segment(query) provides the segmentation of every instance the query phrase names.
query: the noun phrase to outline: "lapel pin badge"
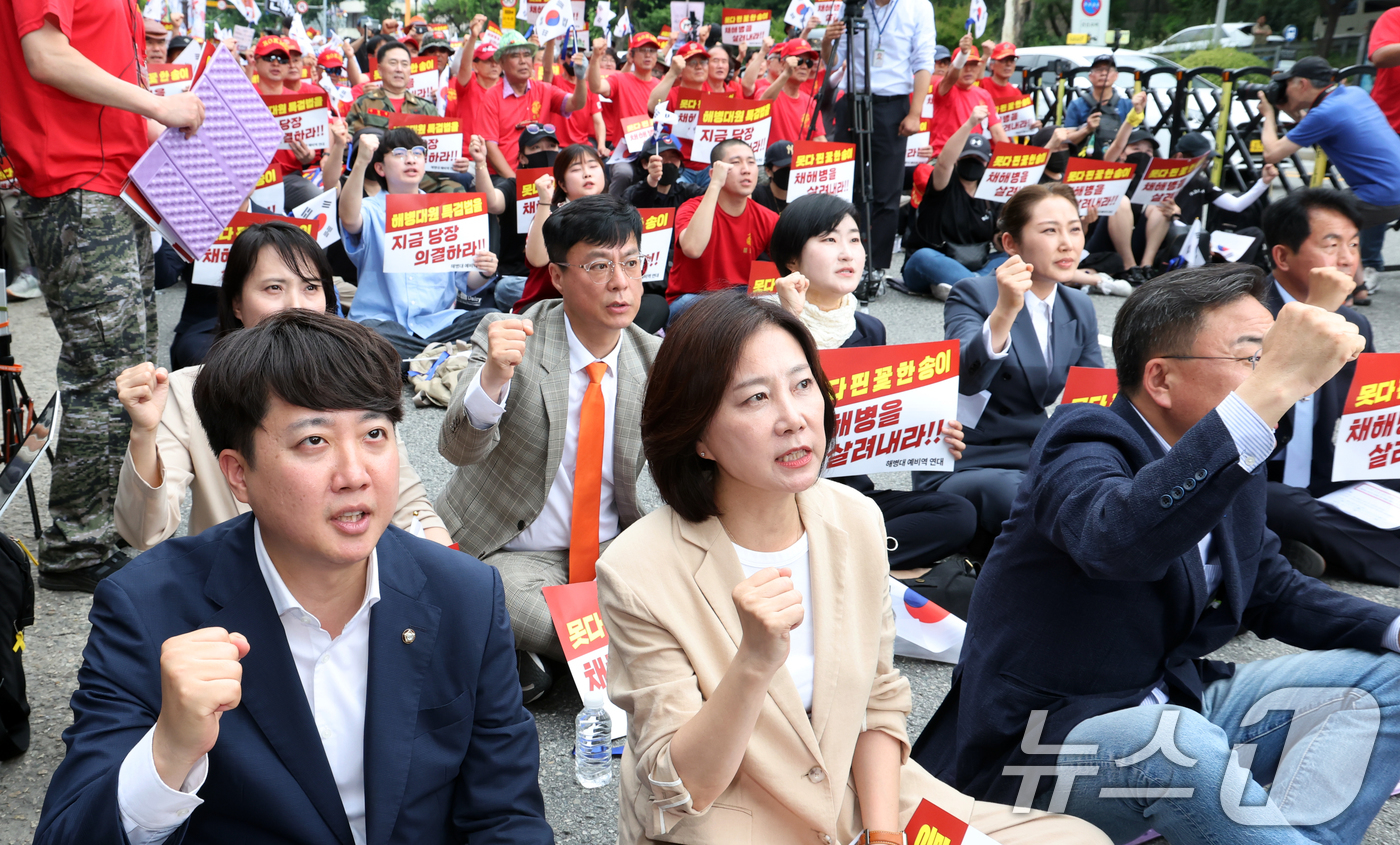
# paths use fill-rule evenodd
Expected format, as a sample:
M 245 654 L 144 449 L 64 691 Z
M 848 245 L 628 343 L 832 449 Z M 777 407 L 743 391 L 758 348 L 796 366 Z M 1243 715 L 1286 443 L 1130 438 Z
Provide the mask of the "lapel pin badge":
M 416 638 L 416 632 L 411 628 L 405 628 L 401 635 L 402 643 L 409 644 L 415 643 Z

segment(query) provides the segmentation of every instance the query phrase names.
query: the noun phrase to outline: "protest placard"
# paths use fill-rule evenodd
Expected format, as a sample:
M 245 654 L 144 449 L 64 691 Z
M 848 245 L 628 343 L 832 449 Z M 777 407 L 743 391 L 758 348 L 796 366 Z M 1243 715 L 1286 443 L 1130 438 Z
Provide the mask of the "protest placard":
M 305 88 L 296 92 L 277 95 L 262 94 L 262 99 L 283 130 L 284 138 L 278 149 L 290 149 L 293 141 L 300 141 L 311 149 L 327 149 L 329 137 L 329 116 L 328 97 L 325 91 L 319 87 Z
M 991 159 L 974 195 L 977 199 L 986 199 L 1004 203 L 1022 188 L 1038 183 L 1048 161 L 1049 153 L 1045 148 L 1018 144 L 994 142 Z
M 930 130 L 931 116 L 920 118 L 919 131 L 907 137 L 905 156 L 905 167 L 913 167 L 923 163 L 928 160 L 918 154 L 920 150 L 930 146 Z
M 1091 403 L 1107 407 L 1111 405 L 1115 399 L 1118 391 L 1116 369 L 1072 366 L 1069 371 L 1060 404 Z
M 911 845 L 996 845 L 996 841 L 970 826 L 969 820 L 961 818 L 923 798 L 905 829 L 906 841 Z
M 316 238 L 321 228 L 317 220 L 303 219 L 294 220 L 278 215 L 270 215 L 242 212 L 236 212 L 229 224 L 194 264 L 191 280 L 193 284 L 220 287 L 232 244 L 239 234 L 252 225 L 273 222 L 290 223 L 299 227 L 309 235 Z
M 699 116 L 703 92 L 692 89 L 678 88 L 672 89 L 679 92 L 677 106 L 674 112 L 675 120 L 672 124 L 672 132 L 677 138 L 694 139 Z
M 624 117 L 621 122 L 628 152 L 638 152 L 654 135 L 655 129 L 652 117 L 645 115 Z
M 642 281 L 647 282 L 660 282 L 665 278 L 668 264 L 673 232 L 675 210 L 670 208 L 638 208 L 643 222 L 643 233 L 639 247 L 640 256 L 646 261 L 646 269 Z
M 169 96 L 188 91 L 193 82 L 193 66 L 189 64 L 150 64 L 148 68 L 148 83 L 151 91 L 158 96 Z
M 1107 163 L 1101 160 L 1069 157 L 1062 182 L 1072 189 L 1079 203 L 1080 214 L 1085 214 L 1092 208 L 1097 208 L 1101 216 L 1108 216 L 1114 213 L 1130 185 L 1137 165 L 1128 163 Z
M 1015 137 L 1032 135 L 1037 131 L 1032 125 L 1037 121 L 1032 97 L 1028 94 L 1018 93 L 1004 97 L 993 97 L 996 112 L 1008 136 Z
M 547 4 L 549 0 L 527 0 L 524 5 L 521 15 L 526 22 L 531 23 L 535 23 Z
M 1363 353 L 1358 359 L 1336 435 L 1332 481 L 1388 479 L 1400 478 L 1400 428 L 1396 424 L 1400 408 L 1400 393 L 1396 388 L 1400 378 L 1400 353 Z
M 709 165 L 713 146 L 732 137 L 746 141 L 754 152 L 757 162 L 761 167 L 768 142 L 771 120 L 772 101 L 754 101 L 737 99 L 727 94 L 702 94 L 690 161 Z
M 782 275 L 774 262 L 768 261 L 754 260 L 751 265 L 747 289 L 750 296 L 776 295 L 776 281 Z
M 389 194 L 386 201 L 386 222 L 384 236 L 384 272 L 426 273 L 470 270 L 474 268 L 474 257 L 477 251 L 488 248 L 488 222 L 484 195 L 479 193 L 448 193 L 444 194 Z
M 1153 158 L 1130 199 L 1131 204 L 1152 205 L 1160 205 L 1175 198 L 1190 179 L 1199 165 L 1207 159 L 1207 154 L 1190 159 L 1173 159 Z
M 405 127 L 413 129 L 424 141 L 427 152 L 425 168 L 428 172 L 453 173 L 453 164 L 464 155 L 464 135 L 458 118 L 391 113 L 389 117 L 389 128 Z
M 692 0 L 673 0 L 670 4 L 670 27 L 679 40 L 684 36 L 690 35 L 692 29 L 691 20 L 692 16 L 697 26 L 703 24 L 705 17 L 705 3 Z
M 536 213 L 538 197 L 536 182 L 541 176 L 552 174 L 552 168 L 524 168 L 516 170 L 516 232 L 522 235 L 529 231 Z
M 771 30 L 772 10 L 738 9 L 725 8 L 722 12 L 721 22 L 722 32 L 722 44 L 744 46 L 762 42 Z
M 571 673 L 580 696 L 591 690 L 606 689 L 609 653 L 608 636 L 599 611 L 596 580 L 557 586 L 547 586 L 542 590 Z M 627 728 L 627 714 L 605 698 L 605 708 L 611 718 L 611 739 L 625 736 Z
M 439 75 L 433 56 L 413 57 L 410 63 L 410 75 L 409 90 L 415 95 L 431 101 L 436 100 Z M 378 68 L 376 57 L 372 54 L 368 57 L 370 82 L 382 83 L 382 77 Z
M 833 194 L 850 202 L 853 197 L 854 157 L 855 145 L 851 143 L 799 141 L 793 144 L 792 161 L 789 179 L 789 203 L 806 194 Z
M 280 215 L 285 207 L 284 199 L 285 195 L 282 173 L 277 166 L 273 165 L 266 170 L 258 180 L 251 195 L 251 200 L 253 204 L 266 208 L 271 213 Z
M 903 470 L 951 471 L 954 462 L 942 432 L 948 420 L 956 419 L 959 355 L 958 340 L 892 346 L 822 350 L 821 359 L 832 389 L 836 407 L 836 430 L 828 445 L 826 478 Z
M 233 37 L 237 48 L 240 53 L 251 49 L 253 39 L 254 31 L 251 26 L 238 25 L 233 26 Z M 247 4 L 256 8 L 251 2 Z

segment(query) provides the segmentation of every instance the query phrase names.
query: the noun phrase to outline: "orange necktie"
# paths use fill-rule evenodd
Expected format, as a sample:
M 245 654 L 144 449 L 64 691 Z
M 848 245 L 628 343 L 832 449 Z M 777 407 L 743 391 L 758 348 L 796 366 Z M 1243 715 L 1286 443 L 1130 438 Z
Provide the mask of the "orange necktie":
M 596 561 L 599 555 L 599 531 L 605 412 L 605 405 L 601 384 L 607 365 L 599 360 L 585 367 L 590 380 L 581 403 L 574 480 L 569 563 L 569 583 L 594 581 Z

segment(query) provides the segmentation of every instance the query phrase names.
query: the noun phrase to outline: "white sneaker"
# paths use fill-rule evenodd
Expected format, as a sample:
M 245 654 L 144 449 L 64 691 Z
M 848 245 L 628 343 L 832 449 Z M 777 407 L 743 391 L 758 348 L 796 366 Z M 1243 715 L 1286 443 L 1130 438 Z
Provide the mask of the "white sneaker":
M 939 283 L 933 287 L 930 292 L 935 299 L 942 301 L 946 301 L 951 293 L 952 286 L 946 283 Z
M 1378 279 L 1379 271 L 1375 268 L 1367 267 L 1363 269 L 1363 286 L 1368 293 L 1375 293 L 1378 289 Z
M 5 289 L 10 298 L 21 300 L 32 299 L 41 296 L 38 279 L 32 274 L 26 272 L 21 274 L 16 282 Z
M 1100 274 L 1100 281 L 1097 287 L 1099 293 L 1106 296 L 1116 296 L 1127 297 L 1132 293 L 1133 288 L 1128 282 L 1115 279 L 1105 274 Z

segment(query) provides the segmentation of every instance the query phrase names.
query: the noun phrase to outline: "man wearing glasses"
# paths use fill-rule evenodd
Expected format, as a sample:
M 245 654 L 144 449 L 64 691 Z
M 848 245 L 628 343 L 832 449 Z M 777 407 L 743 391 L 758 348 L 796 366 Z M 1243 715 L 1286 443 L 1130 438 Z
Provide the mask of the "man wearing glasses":
M 783 68 L 780 74 L 760 97 L 774 100 L 769 137 L 772 141 L 782 140 L 809 141 L 808 130 L 814 115 L 814 98 L 802 89 L 814 72 L 820 57 L 819 51 L 804 39 L 795 39 L 782 45 Z M 809 139 L 815 141 L 826 141 L 825 135 L 818 127 Z
M 1252 265 L 1220 264 L 1170 273 L 1135 289 L 1117 316 L 1113 339 L 1119 391 L 1110 408 L 1087 403 L 1060 406 L 1038 438 L 1009 519 L 982 569 L 971 605 L 964 649 L 948 696 L 911 752 L 932 774 L 980 800 L 1013 803 L 1077 815 L 1124 843 L 1152 828 L 1176 845 L 1211 842 L 1359 842 L 1400 775 L 1400 611 L 1334 590 L 1290 566 L 1267 523 L 1267 459 L 1275 447 L 1275 427 L 1297 402 L 1319 390 L 1367 346 L 1357 326 L 1340 315 L 1298 301 L 1281 306 L 1276 322 L 1264 304 L 1269 291 L 1264 275 Z M 1237 665 L 1204 659 L 1245 630 L 1303 649 L 1302 653 Z
M 388 113 L 423 115 L 438 115 L 436 104 L 415 94 L 410 90 L 412 57 L 406 45 L 396 41 L 384 41 L 377 49 L 376 60 L 381 79 L 380 87 L 369 87 L 353 102 L 346 119 L 351 134 L 357 134 L 365 127 L 388 128 Z M 423 177 L 421 184 L 422 191 L 431 193 L 463 191 L 462 185 L 453 180 L 429 174 Z
M 640 417 L 646 379 L 661 341 L 633 324 L 641 299 L 645 263 L 639 251 L 642 224 L 637 209 L 608 194 L 569 201 L 543 224 L 552 280 L 562 297 L 539 302 L 517 317 L 494 313 L 483 320 L 472 339 L 473 348 L 443 420 L 439 443 L 440 454 L 457 466 L 437 504 L 450 532 L 461 548 L 500 570 L 516 643 L 521 687 L 527 704 L 547 692 L 561 667 L 544 663 L 565 659 L 541 590 L 546 586 L 591 580 L 600 549 L 642 515 L 635 489 L 643 464 Z

